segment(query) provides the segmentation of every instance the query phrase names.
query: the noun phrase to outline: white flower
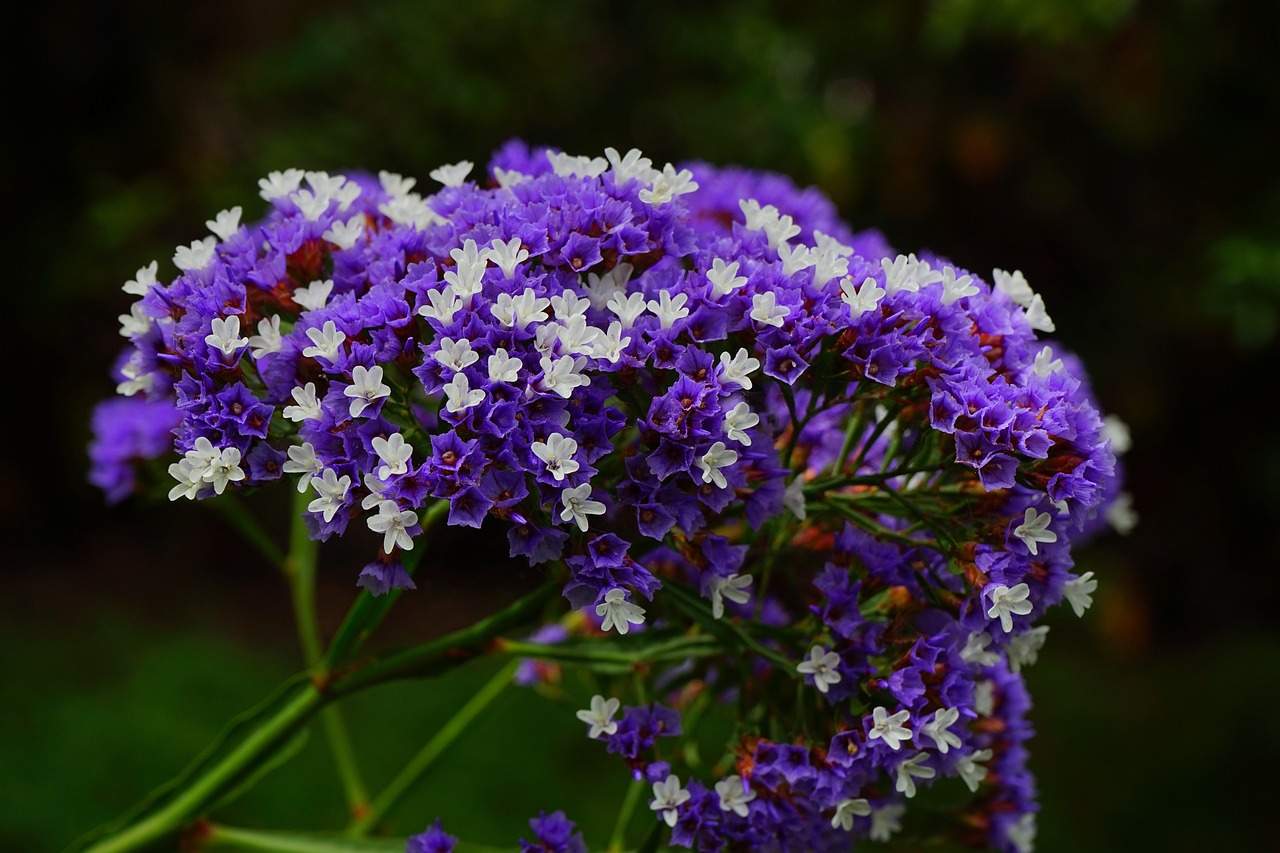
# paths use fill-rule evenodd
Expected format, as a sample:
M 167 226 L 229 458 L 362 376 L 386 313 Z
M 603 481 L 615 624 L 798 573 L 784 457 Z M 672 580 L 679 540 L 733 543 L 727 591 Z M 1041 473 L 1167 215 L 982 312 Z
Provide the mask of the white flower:
M 285 169 L 287 170 L 270 172 L 267 178 L 259 179 L 260 197 L 264 200 L 270 202 L 287 196 L 297 189 L 304 175 L 303 170 L 297 169 Z
M 751 599 L 747 589 L 752 583 L 753 579 L 750 575 L 740 575 L 735 573 L 722 577 L 718 576 L 712 579 L 709 585 L 713 617 L 717 619 L 722 618 L 724 611 L 724 599 L 740 604 L 745 604 Z
M 134 279 L 128 281 L 121 287 L 124 292 L 131 295 L 142 296 L 147 294 L 152 286 L 157 283 L 158 262 L 152 261 L 149 265 L 138 269 Z
M 287 419 L 294 422 L 300 422 L 306 420 L 322 420 L 322 408 L 316 394 L 316 386 L 314 382 L 308 382 L 304 387 L 297 387 L 292 390 L 291 395 L 296 404 L 287 406 L 283 410 L 282 414 Z
M 803 521 L 806 517 L 806 503 L 804 492 L 805 481 L 801 475 L 797 475 L 787 486 L 783 495 L 783 506 L 788 510 L 799 520 Z
M 429 172 L 429 177 L 448 187 L 456 187 L 462 185 L 474 166 L 472 161 L 464 160 L 456 163 L 443 165 Z
M 1035 663 L 1038 657 L 1038 653 L 1045 643 L 1050 626 L 1042 625 L 1011 638 L 1007 645 L 1007 652 L 1010 669 L 1014 672 L 1020 672 L 1024 666 L 1029 666 Z
M 591 304 L 590 299 L 579 296 L 575 291 L 567 289 L 551 297 L 550 302 L 554 315 L 561 322 L 569 322 L 576 318 L 585 318 L 586 313 Z
M 868 741 L 879 738 L 891 749 L 895 751 L 899 749 L 902 741 L 910 740 L 912 736 L 911 731 L 905 727 L 905 723 L 909 722 L 910 714 L 905 708 L 889 716 L 884 706 L 877 706 L 873 711 L 873 717 L 872 726 L 868 733 Z
M 413 541 L 406 529 L 416 524 L 418 520 L 416 512 L 408 510 L 402 512 L 393 500 L 384 500 L 378 503 L 378 515 L 368 517 L 367 524 L 371 531 L 383 534 L 383 551 L 389 555 L 396 546 L 406 551 L 413 549 Z
M 1037 293 L 1032 299 L 1031 303 L 1026 308 L 1026 316 L 1031 329 L 1051 334 L 1057 328 L 1047 313 L 1041 296 Z
M 924 764 L 928 757 L 927 753 L 921 752 L 899 764 L 896 770 L 897 775 L 894 789 L 909 798 L 915 797 L 916 792 L 915 778 L 930 779 L 936 777 L 936 770 Z
M 558 482 L 564 480 L 566 476 L 579 470 L 579 464 L 572 458 L 577 450 L 577 441 L 558 433 L 550 434 L 545 442 L 537 441 L 531 445 L 531 450 L 544 464 L 547 471 Z
M 750 436 L 746 431 L 753 428 L 759 424 L 761 418 L 751 411 L 747 403 L 741 401 L 727 413 L 724 419 L 724 427 L 727 437 L 745 446 L 750 446 L 752 442 Z
M 621 706 L 620 700 L 611 697 L 607 699 L 602 695 L 596 694 L 590 701 L 590 708 L 576 711 L 577 718 L 589 725 L 588 738 L 597 739 L 602 735 L 612 735 L 617 731 L 618 723 L 613 718 Z
M 1012 843 L 1019 853 L 1032 853 L 1037 831 L 1036 816 L 1034 812 L 1027 812 L 1022 815 L 1017 822 L 1008 826 L 1007 831 L 1008 840 Z
M 633 265 L 626 263 L 619 263 L 601 275 L 588 271 L 586 288 L 588 298 L 592 307 L 598 310 L 606 310 L 609 301 L 615 296 L 621 294 L 625 296 L 627 283 L 633 270 Z
M 1014 528 L 1012 532 L 1014 536 L 1023 541 L 1032 555 L 1038 555 L 1038 543 L 1052 543 L 1057 541 L 1058 537 L 1056 532 L 1047 528 L 1052 520 L 1052 515 L 1048 512 L 1038 513 L 1035 508 L 1029 507 L 1025 510 L 1023 523 Z
M 417 314 L 427 319 L 435 319 L 443 325 L 449 324 L 453 319 L 456 313 L 464 307 L 462 301 L 452 286 L 446 285 L 443 290 L 429 289 L 426 294 L 427 303 L 418 305 Z
M 659 812 L 661 817 L 670 827 L 674 827 L 678 819 L 678 810 L 680 806 L 691 798 L 690 792 L 681 787 L 678 776 L 670 774 L 665 781 L 653 783 L 653 790 L 654 800 L 650 805 L 651 809 Z
M 442 389 L 446 396 L 445 410 L 451 413 L 464 411 L 477 405 L 485 399 L 487 393 L 482 389 L 471 389 L 466 373 L 457 372 L 450 383 L 445 384 Z
M 778 247 L 778 254 L 782 264 L 782 274 L 788 277 L 813 266 L 817 263 L 817 256 L 810 248 L 802 245 L 794 247 L 784 243 Z
M 298 493 L 305 492 L 310 483 L 311 478 L 320 475 L 325 468 L 316 455 L 313 446 L 308 442 L 298 446 L 290 446 L 287 450 L 288 459 L 283 463 L 282 470 L 286 473 L 296 473 L 304 475 L 298 480 Z
M 631 624 L 643 624 L 645 609 L 626 600 L 626 592 L 620 588 L 615 588 L 610 590 L 605 594 L 603 602 L 597 605 L 595 609 L 597 616 L 602 617 L 601 630 L 608 631 L 611 626 L 620 634 L 625 635 L 629 630 Z
M 365 216 L 358 213 L 345 222 L 338 220 L 333 222 L 330 226 L 322 235 L 323 239 L 336 245 L 341 250 L 349 250 L 356 244 L 363 233 L 365 224 Z M 359 186 L 353 183 L 352 186 Z
M 290 194 L 289 198 L 297 207 L 307 221 L 316 221 L 327 212 L 332 200 L 331 196 L 322 192 L 314 192 L 309 189 L 300 189 Z
M 1128 535 L 1138 523 L 1139 515 L 1133 508 L 1133 497 L 1131 493 L 1122 491 L 1108 505 L 1105 511 L 1105 518 L 1112 528 L 1122 535 Z
M 721 353 L 720 358 L 721 372 L 720 379 L 722 383 L 731 383 L 736 384 L 745 390 L 751 390 L 752 382 L 748 376 L 760 367 L 760 361 L 750 356 L 746 348 L 740 348 L 732 358 L 726 353 Z
M 961 747 L 961 740 L 957 735 L 949 731 L 949 727 L 958 721 L 960 714 L 957 708 L 947 708 L 936 711 L 931 721 L 922 727 L 923 734 L 931 738 L 935 743 L 937 749 L 941 754 L 946 754 L 950 747 Z
M 1034 296 L 1034 292 L 1021 272 L 1016 270 L 1011 273 L 1000 269 L 993 269 L 993 279 L 997 290 L 1006 294 L 1017 304 L 1025 308 L 1030 305 Z
M 367 511 L 377 507 L 380 502 L 388 499 L 384 493 L 389 484 L 381 482 L 374 473 L 364 473 L 363 482 L 368 492 L 361 502 L 361 508 Z
M 748 281 L 747 277 L 737 275 L 740 266 L 739 261 L 734 261 L 726 265 L 725 261 L 719 258 L 714 258 L 711 270 L 706 271 L 706 276 L 713 287 L 713 295 L 717 297 L 725 296 L 746 285 Z
M 487 373 L 490 380 L 512 383 L 517 381 L 519 377 L 519 372 L 523 367 L 523 363 L 519 358 L 509 355 L 504 347 L 498 347 L 493 354 L 487 358 Z
M 383 383 L 383 369 L 381 365 L 375 365 L 372 369 L 367 369 L 361 365 L 356 365 L 352 370 L 352 384 L 344 388 L 343 394 L 351 399 L 349 409 L 351 418 L 357 417 L 377 400 L 388 397 L 391 391 L 390 387 Z
M 647 305 L 644 295 L 638 291 L 627 295 L 619 293 L 612 295 L 606 305 L 607 309 L 617 315 L 624 329 L 631 328 L 635 321 L 646 312 Z
M 549 319 L 546 309 L 550 304 L 550 300 L 544 297 L 539 297 L 534 290 L 528 288 L 514 298 L 504 292 L 499 294 L 494 304 L 490 306 L 490 311 L 504 326 L 522 329 L 534 322 L 541 323 Z
M 843 679 L 837 668 L 840 663 L 840 656 L 835 651 L 826 651 L 821 645 L 814 645 L 811 649 L 808 658 L 797 665 L 796 669 L 799 673 L 813 676 L 815 686 L 821 692 L 825 694 L 831 685 L 838 683 Z
M 465 305 L 470 305 L 471 297 L 480 292 L 483 286 L 483 275 L 486 270 L 489 254 L 487 249 L 482 252 L 474 240 L 467 239 L 462 248 L 451 249 L 450 256 L 455 262 L 455 268 L 444 273 L 443 277 L 445 282 L 452 286 Z
M 764 293 L 758 293 L 752 296 L 752 308 L 749 315 L 751 319 L 762 324 L 775 327 L 781 327 L 784 322 L 784 318 L 790 315 L 791 311 L 787 306 L 777 306 L 776 301 L 776 294 L 771 290 Z
M 257 326 L 257 334 L 250 337 L 248 343 L 255 359 L 260 359 L 267 355 L 279 352 L 282 346 L 282 337 L 280 329 L 280 318 L 278 314 L 260 319 Z
M 831 821 L 831 827 L 852 831 L 855 817 L 865 817 L 872 814 L 872 810 L 868 800 L 863 798 L 846 798 L 839 801 L 836 805 L 836 809 Z
M 339 212 L 345 212 L 350 206 L 362 193 L 362 189 L 360 185 L 353 181 L 347 181 L 334 193 L 334 197 L 338 202 L 338 206 Z
M 116 393 L 125 396 L 132 396 L 140 392 L 149 390 L 154 382 L 154 373 L 143 372 L 143 352 L 135 350 L 126 363 L 121 368 L 121 373 L 126 379 L 116 385 Z
M 570 155 L 564 152 L 557 152 L 547 151 L 546 156 L 556 175 L 563 177 L 582 177 L 595 178 L 602 174 L 609 166 L 609 162 L 603 157 L 591 158 L 584 155 Z
M 319 497 L 311 501 L 307 508 L 309 512 L 321 513 L 326 523 L 331 522 L 335 514 L 343 507 L 351 482 L 351 476 L 345 475 L 339 478 L 334 470 L 330 468 L 324 468 L 321 476 L 311 477 L 310 484 Z
M 747 817 L 749 813 L 749 803 L 756 799 L 756 792 L 744 783 L 741 777 L 735 773 L 723 778 L 715 784 L 714 789 L 719 798 L 719 806 L 722 811 L 731 811 L 741 817 Z
M 396 197 L 407 195 L 416 184 L 416 179 L 411 177 L 406 178 L 399 174 L 386 171 L 379 171 L 379 180 L 383 189 L 389 196 Z
M 509 170 L 494 165 L 493 169 L 494 177 L 501 188 L 507 188 L 518 184 L 528 178 L 529 176 L 516 170 Z
M 201 270 L 206 267 L 213 258 L 218 239 L 214 237 L 207 237 L 202 240 L 194 241 L 188 246 L 179 246 L 175 251 L 173 262 L 177 268 L 183 271 Z
M 716 441 L 696 462 L 701 471 L 701 478 L 704 483 L 713 483 L 720 488 L 727 488 L 727 481 L 721 469 L 732 466 L 738 459 L 738 453 L 734 450 L 728 449 L 723 441 Z
M 579 315 L 573 317 L 563 324 L 556 324 L 556 337 L 559 341 L 564 352 L 574 355 L 590 355 L 594 350 L 594 343 L 602 334 L 600 330 L 588 324 L 585 317 Z
M 872 825 L 869 832 L 869 839 L 882 843 L 888 841 L 893 833 L 901 829 L 900 819 L 905 810 L 905 805 L 898 803 L 891 803 L 872 811 Z
M 620 321 L 612 321 L 606 331 L 596 337 L 592 344 L 589 355 L 598 360 L 605 360 L 615 364 L 619 359 L 623 351 L 631 342 L 631 336 L 622 337 L 623 327 Z
M 580 373 L 585 364 L 585 359 L 580 357 L 576 358 L 571 355 L 564 355 L 553 361 L 544 355 L 540 360 L 540 365 L 543 375 L 541 382 L 544 390 L 555 393 L 567 399 L 572 395 L 572 391 L 575 387 L 590 385 L 590 378 Z
M 974 690 L 974 707 L 978 714 L 985 717 L 990 717 L 994 711 L 995 699 L 995 688 L 993 680 L 987 679 L 976 683 Z
M 620 156 L 617 150 L 608 146 L 605 150 L 605 156 L 611 167 L 615 186 L 621 187 L 634 178 L 651 185 L 658 173 L 652 167 L 652 160 L 642 157 L 642 152 L 635 148 L 630 149 L 624 156 Z
M 386 480 L 393 476 L 408 473 L 408 464 L 413 452 L 413 447 L 405 441 L 403 435 L 397 432 L 386 438 L 375 436 L 371 441 L 371 445 L 378 457 L 384 464 L 379 467 L 377 473 L 378 478 Z
M 530 258 L 529 250 L 523 248 L 520 238 L 513 237 L 505 242 L 498 238 L 493 239 L 488 250 L 489 256 L 502 272 L 505 279 L 511 279 L 517 266 Z
M 1039 377 L 1043 378 L 1048 376 L 1057 371 L 1062 370 L 1064 366 L 1062 360 L 1053 358 L 1054 353 L 1051 346 L 1046 345 L 1036 354 L 1033 364 L 1033 371 Z
M 481 356 L 472 349 L 469 339 L 462 338 L 456 341 L 448 337 L 442 337 L 439 342 L 439 348 L 433 357 L 440 364 L 456 373 L 477 362 Z
M 957 278 L 955 269 L 947 265 L 942 272 L 943 293 L 941 299 L 942 304 L 948 306 L 960 299 L 978 294 L 980 290 L 973 282 L 972 276 L 967 274 Z
M 1029 592 L 1029 586 L 1025 583 L 1020 583 L 1011 588 L 1001 584 L 987 590 L 986 594 L 992 604 L 986 613 L 988 617 L 994 619 L 998 618 L 1004 631 L 1009 634 L 1012 630 L 1012 614 L 1025 615 L 1032 611 L 1034 605 L 1028 600 Z
M 433 210 L 417 193 L 408 193 L 402 196 L 396 196 L 378 206 L 378 210 L 395 223 L 413 227 L 420 231 L 431 225 L 441 224 L 447 221 Z
M 659 318 L 661 329 L 670 329 L 676 321 L 687 317 L 690 313 L 688 309 L 684 307 L 688 299 L 687 293 L 679 293 L 673 298 L 668 290 L 663 289 L 659 293 L 659 300 L 648 301 L 647 306 L 650 312 Z
M 326 305 L 335 283 L 331 279 L 320 281 L 314 281 L 305 287 L 297 288 L 292 295 L 293 301 L 305 310 L 319 310 Z
M 242 210 L 241 206 L 235 206 L 230 209 L 219 212 L 213 220 L 206 221 L 206 226 L 215 236 L 224 241 L 228 239 L 238 231 Z
M 688 168 L 677 172 L 673 164 L 667 162 L 662 172 L 655 175 L 652 181 L 652 188 L 639 191 L 638 196 L 640 201 L 656 206 L 668 203 L 676 196 L 693 192 L 697 190 L 699 186 L 693 179 L 693 174 Z
M 224 319 L 215 317 L 211 322 L 211 333 L 205 336 L 204 340 L 206 344 L 221 351 L 227 357 L 233 356 L 240 349 L 249 343 L 247 338 L 240 337 L 240 319 L 238 315 L 232 315 Z
M 875 279 L 871 277 L 866 277 L 863 282 L 860 289 L 855 289 L 851 279 L 846 278 L 841 281 L 841 298 L 849 307 L 851 319 L 857 319 L 864 314 L 877 308 L 881 299 L 886 295 L 886 291 L 879 287 Z
M 887 258 L 881 259 L 881 266 L 885 275 L 885 291 L 888 296 L 901 291 L 916 292 L 922 286 L 923 282 L 919 281 L 916 273 L 921 272 L 927 274 L 932 271 L 926 262 L 920 270 L 921 262 L 915 259 L 915 255 L 905 256 L 900 254 L 891 261 Z
M 317 194 L 332 198 L 347 182 L 345 176 L 341 175 L 330 176 L 326 171 L 307 171 L 304 175 L 310 187 Z
M 1096 591 L 1097 583 L 1093 571 L 1088 571 L 1083 574 L 1068 581 L 1063 588 L 1064 596 L 1067 600 L 1078 617 L 1082 617 L 1084 613 L 1092 604 L 1092 594 Z
M 561 500 L 563 508 L 560 514 L 561 521 L 573 521 L 585 533 L 588 529 L 587 515 L 602 515 L 605 511 L 605 505 L 601 502 L 591 499 L 592 489 L 589 483 L 585 483 L 577 487 L 565 489 L 561 494 Z
M 1113 414 L 1104 416 L 1101 433 L 1099 439 L 1105 441 L 1110 441 L 1112 452 L 1117 456 L 1121 456 L 1127 453 L 1132 447 L 1132 441 L 1129 427 L 1121 418 Z M 138 273 L 141 279 L 142 269 Z
M 305 348 L 302 352 L 303 357 L 318 358 L 324 358 L 331 362 L 337 362 L 338 354 L 346 338 L 345 334 L 337 330 L 334 321 L 328 319 L 321 329 L 311 328 L 306 330 L 307 337 L 313 342 L 313 346 Z
M 177 480 L 177 484 L 172 487 L 168 494 L 168 500 L 174 501 L 181 497 L 195 499 L 203 487 L 207 484 L 204 478 L 204 469 L 194 465 L 190 459 L 184 458 L 168 466 L 168 473 Z
M 956 770 L 971 792 L 976 792 L 980 784 L 985 778 L 988 771 L 987 767 L 979 763 L 990 759 L 993 755 L 993 751 L 989 749 L 981 749 L 961 758 L 956 765 Z
M 983 666 L 993 666 L 1001 660 L 999 654 L 988 649 L 992 639 L 989 634 L 982 632 L 970 634 L 961 652 L 961 659 L 967 663 Z
M 763 226 L 767 241 L 771 248 L 777 251 L 791 239 L 799 235 L 801 230 L 799 226 L 794 224 L 793 218 L 789 215 L 774 216 L 766 221 Z
M 745 227 L 749 230 L 757 231 L 763 229 L 765 223 L 774 219 L 779 215 L 777 209 L 771 205 L 762 206 L 754 199 L 740 199 L 739 206 L 744 215 Z

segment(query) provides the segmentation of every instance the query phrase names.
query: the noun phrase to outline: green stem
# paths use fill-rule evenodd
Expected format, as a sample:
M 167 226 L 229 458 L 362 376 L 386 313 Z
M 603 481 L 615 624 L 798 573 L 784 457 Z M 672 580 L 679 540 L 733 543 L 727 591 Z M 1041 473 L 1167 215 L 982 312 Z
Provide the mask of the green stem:
M 348 839 L 321 835 L 254 830 L 218 825 L 208 825 L 198 848 L 202 851 L 219 851 L 223 850 L 256 851 L 263 853 L 403 853 L 405 843 L 402 839 L 370 840 L 355 842 Z
M 317 543 L 310 538 L 305 519 L 308 496 L 305 492 L 295 495 L 290 536 L 290 551 L 284 562 L 285 574 L 291 587 L 295 619 L 306 666 L 321 684 L 329 678 L 324 666 L 324 654 L 316 617 L 315 596 L 315 581 L 318 551 Z M 351 815 L 361 815 L 368 809 L 368 794 L 359 769 L 351 739 L 341 712 L 337 707 L 325 707 L 321 713 L 321 718 Z
M 219 510 L 226 520 L 276 568 L 284 568 L 285 555 L 248 510 L 243 501 L 238 495 L 229 491 L 212 502 L 214 506 Z
M 608 853 L 621 853 L 624 849 L 626 831 L 631 821 L 631 817 L 643 791 L 645 783 L 643 779 L 634 779 L 629 787 L 624 797 L 607 849 Z
M 511 683 L 520 660 L 510 660 L 495 675 L 435 733 L 422 749 L 371 803 L 366 813 L 349 824 L 347 834 L 354 838 L 362 837 L 371 831 L 447 749 L 481 713 Z

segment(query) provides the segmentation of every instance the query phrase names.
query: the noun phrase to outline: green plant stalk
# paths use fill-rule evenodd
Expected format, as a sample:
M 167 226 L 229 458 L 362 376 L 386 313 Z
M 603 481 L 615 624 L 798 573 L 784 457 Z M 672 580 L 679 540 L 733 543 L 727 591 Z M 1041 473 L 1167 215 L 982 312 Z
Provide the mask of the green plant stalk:
M 512 681 L 520 661 L 515 658 L 502 666 L 495 675 L 472 696 L 435 734 L 370 804 L 365 814 L 352 821 L 347 830 L 348 837 L 361 838 L 372 830 L 466 729 L 503 691 Z
M 291 587 L 293 606 L 299 639 L 306 665 L 321 686 L 328 680 L 329 673 L 325 670 L 323 649 L 316 617 L 315 596 L 315 580 L 318 550 L 317 543 L 310 538 L 305 522 L 305 514 L 309 496 L 305 492 L 295 495 L 291 525 L 289 552 L 285 559 L 285 574 Z M 369 797 L 360 772 L 349 733 L 340 710 L 335 707 L 325 707 L 321 713 L 321 718 L 351 815 L 363 815 L 369 806 Z
M 643 779 L 633 779 L 624 797 L 607 849 L 608 853 L 621 853 L 624 849 L 626 831 L 631 821 L 631 817 L 642 792 L 645 784 Z
M 239 495 L 229 492 L 212 501 L 214 505 L 228 522 L 276 568 L 283 569 L 285 561 L 285 556 L 277 545 L 247 509 Z
M 355 841 L 347 838 L 283 832 L 254 830 L 220 825 L 208 825 L 198 847 L 202 851 L 258 851 L 262 853 L 402 853 L 406 843 L 401 839 L 367 840 Z

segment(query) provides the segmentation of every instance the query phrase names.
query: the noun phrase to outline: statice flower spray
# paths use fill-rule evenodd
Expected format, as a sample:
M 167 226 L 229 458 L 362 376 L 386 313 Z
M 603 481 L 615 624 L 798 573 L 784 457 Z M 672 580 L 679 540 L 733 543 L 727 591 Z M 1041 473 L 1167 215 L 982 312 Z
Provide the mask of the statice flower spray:
M 124 286 L 136 300 L 119 322 L 126 346 L 113 371 L 119 394 L 96 412 L 92 479 L 117 501 L 162 477 L 170 500 L 211 500 L 291 572 L 309 674 L 244 724 L 264 742 L 224 744 L 176 783 L 178 795 L 86 840 L 85 849 L 122 850 L 184 832 L 245 843 L 250 834 L 198 821 L 235 777 L 274 757 L 274 743 L 323 716 L 353 810 L 348 838 L 370 835 L 416 771 L 376 798 L 366 796 L 338 709 L 341 698 L 394 678 L 431 676 L 476 654 L 507 658 L 493 692 L 512 681 L 533 686 L 573 667 L 588 673 L 599 690 L 585 706 L 563 709 L 633 780 L 614 839 L 585 839 L 564 812 L 538 815 L 521 849 L 567 851 L 664 843 L 701 850 L 833 851 L 910 832 L 913 799 L 947 779 L 967 796 L 929 831 L 978 848 L 1031 851 L 1038 803 L 1027 760 L 1029 698 L 1021 674 L 1046 644 L 1042 615 L 1065 601 L 1078 615 L 1088 607 L 1097 582 L 1074 571 L 1071 548 L 1107 524 L 1131 524 L 1117 460 L 1123 426 L 1101 414 L 1079 361 L 1056 343 L 1046 305 L 1020 272 L 979 273 L 927 252 L 900 254 L 878 232 L 850 230 L 824 196 L 777 175 L 694 162 L 658 168 L 637 150 L 585 157 L 511 141 L 479 173 L 469 161 L 432 170 L 428 187 L 395 173 L 333 175 L 289 168 L 260 180 L 260 210 L 247 222 L 240 206 L 216 215 L 204 236 L 174 251 L 171 275 L 150 263 Z M 419 557 L 439 524 L 484 529 L 539 572 L 538 588 L 465 630 L 393 654 L 361 651 L 384 612 L 414 586 Z M 352 534 L 368 544 L 367 563 L 349 568 L 354 607 L 325 648 L 306 597 L 317 542 Z M 235 500 L 262 487 L 293 490 L 296 520 L 286 555 Z M 736 716 L 732 736 L 709 755 L 686 744 L 707 709 L 728 705 Z M 406 842 L 408 851 L 452 851 L 446 815 Z

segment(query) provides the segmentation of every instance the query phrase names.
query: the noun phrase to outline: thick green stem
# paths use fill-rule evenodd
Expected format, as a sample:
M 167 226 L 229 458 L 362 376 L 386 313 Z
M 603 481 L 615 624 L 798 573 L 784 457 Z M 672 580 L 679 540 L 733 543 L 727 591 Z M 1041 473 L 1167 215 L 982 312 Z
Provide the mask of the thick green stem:
M 199 843 L 200 851 L 258 851 L 262 853 L 403 853 L 405 846 L 404 839 L 366 840 L 358 842 L 339 837 L 270 831 L 253 830 L 221 825 L 208 825 Z
M 430 739 L 422 749 L 371 803 L 366 813 L 352 822 L 347 829 L 348 836 L 359 838 L 369 833 L 467 728 L 500 694 L 511 683 L 520 660 L 510 660 L 458 710 Z
M 315 596 L 315 581 L 318 549 L 315 541 L 310 538 L 304 518 L 309 495 L 299 492 L 294 501 L 289 552 L 285 559 L 285 573 L 291 588 L 297 630 L 306 665 L 316 679 L 323 684 L 329 677 L 324 668 L 324 653 L 316 617 Z M 320 714 L 351 815 L 356 816 L 364 814 L 368 807 L 368 795 L 359 770 L 351 740 L 341 712 L 337 707 L 326 707 Z

